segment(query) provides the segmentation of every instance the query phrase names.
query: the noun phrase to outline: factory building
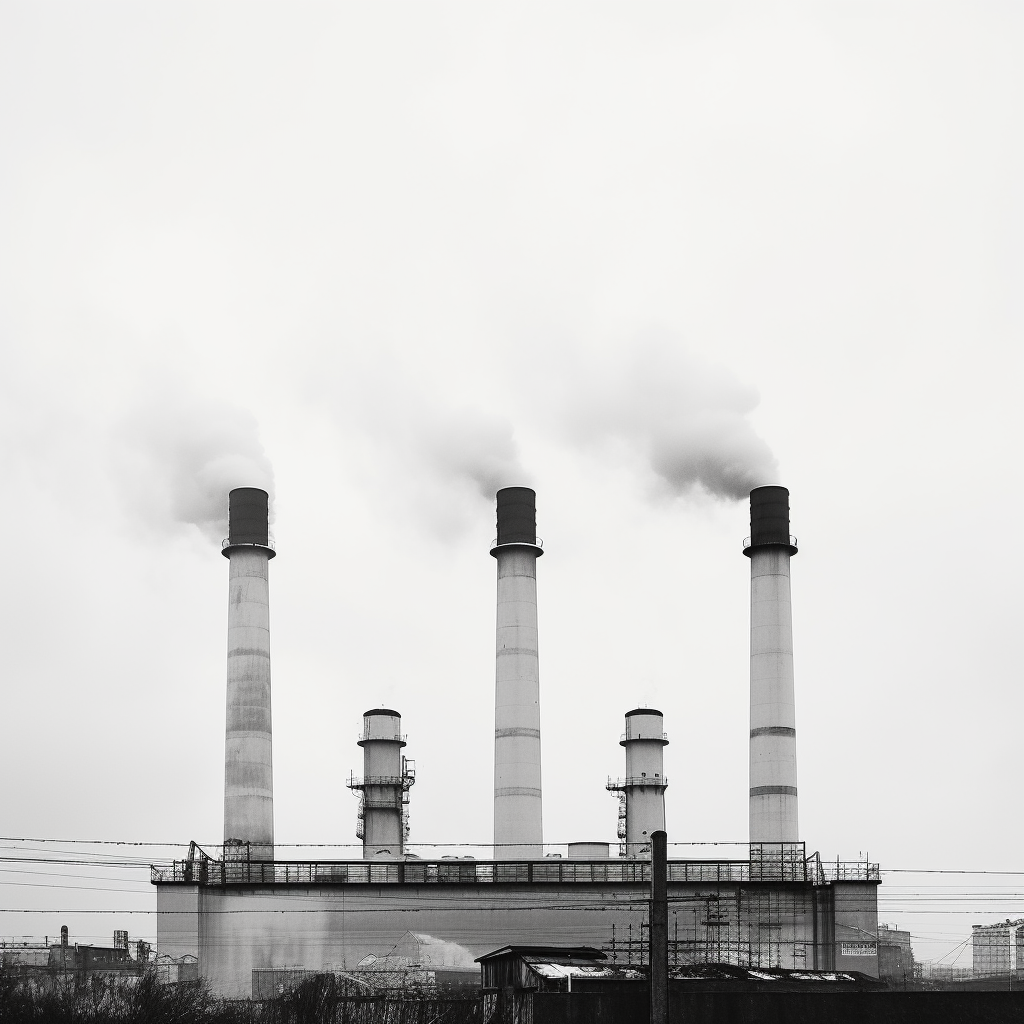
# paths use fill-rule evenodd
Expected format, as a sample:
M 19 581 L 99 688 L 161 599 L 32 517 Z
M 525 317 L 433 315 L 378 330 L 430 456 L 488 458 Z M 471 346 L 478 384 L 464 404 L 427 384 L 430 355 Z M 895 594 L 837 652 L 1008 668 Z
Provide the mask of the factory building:
M 1024 919 L 1008 920 L 988 925 L 973 925 L 971 938 L 974 976 L 1004 976 L 1011 975 L 1018 978 L 1024 973 Z
M 889 982 L 899 988 L 906 988 L 908 983 L 913 981 L 915 974 L 915 963 L 913 953 L 911 932 L 880 923 L 878 930 L 878 960 L 879 978 Z
M 361 859 L 285 862 L 274 858 L 268 571 L 275 550 L 269 536 L 267 494 L 254 488 L 236 488 L 229 497 L 229 615 L 224 850 L 214 856 L 193 844 L 186 859 L 152 872 L 158 895 L 158 950 L 163 957 L 198 957 L 200 975 L 221 995 L 247 997 L 259 973 L 277 969 L 350 970 L 369 957 L 387 957 L 412 932 L 423 942 L 443 944 L 452 967 L 469 969 L 477 957 L 506 945 L 588 945 L 605 952 L 614 964 L 645 964 L 652 832 L 665 828 L 665 725 L 662 711 L 642 707 L 626 712 L 623 736 L 624 775 L 606 784 L 619 801 L 619 849 L 613 858 L 607 843 L 571 842 L 564 856 L 545 856 L 543 844 L 537 562 L 544 549 L 536 530 L 535 493 L 515 486 L 497 494 L 497 536 L 490 549 L 497 568 L 493 859 L 420 859 L 406 851 L 408 802 L 416 768 L 403 754 L 406 741 L 399 712 L 382 708 L 365 712 L 361 737 L 364 775 L 347 780 L 359 799 L 356 834 L 364 841 Z M 750 843 L 747 857 L 728 860 L 669 860 L 670 952 L 673 963 L 854 971 L 877 977 L 877 864 L 828 862 L 807 853 L 798 828 L 790 560 L 798 548 L 789 528 L 789 492 L 772 485 L 751 492 L 751 533 L 742 546 L 751 566 L 750 681 Z

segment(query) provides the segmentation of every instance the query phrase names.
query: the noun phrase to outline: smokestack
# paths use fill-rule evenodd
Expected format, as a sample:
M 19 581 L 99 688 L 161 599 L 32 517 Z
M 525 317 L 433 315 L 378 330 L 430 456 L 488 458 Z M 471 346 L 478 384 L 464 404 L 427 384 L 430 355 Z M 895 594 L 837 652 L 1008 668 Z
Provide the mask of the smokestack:
M 508 487 L 497 491 L 497 537 L 489 553 L 497 560 L 494 804 L 494 859 L 509 859 L 542 857 L 542 810 L 536 560 L 544 552 L 536 534 L 535 491 L 525 487 Z
M 663 715 L 661 711 L 645 708 L 629 711 L 625 717 L 625 731 L 620 740 L 626 754 L 626 778 L 608 781 L 606 789 L 620 796 L 619 836 L 623 840 L 619 852 L 629 859 L 649 855 L 652 833 L 666 828 L 664 792 L 668 785 L 663 766 L 663 752 L 668 740 L 663 728 Z
M 222 553 L 230 560 L 229 583 L 225 776 L 224 858 L 274 860 L 274 835 L 271 704 L 271 680 L 268 564 L 276 554 L 269 538 L 269 495 L 260 488 L 240 487 L 229 492 L 229 536 L 222 544 Z
M 364 713 L 363 733 L 357 742 L 364 752 L 364 774 L 362 778 L 350 777 L 347 786 L 360 794 L 360 804 L 357 816 L 357 837 L 363 838 L 363 859 L 401 857 L 408 831 L 406 808 L 410 788 L 415 781 L 415 763 L 400 754 L 407 742 L 401 732 L 401 715 L 391 709 L 372 709 Z
M 797 553 L 796 538 L 790 535 L 789 492 L 784 486 L 760 486 L 750 492 L 751 535 L 744 541 L 744 553 L 751 561 L 750 671 L 749 842 L 795 842 L 799 839 L 790 560 Z

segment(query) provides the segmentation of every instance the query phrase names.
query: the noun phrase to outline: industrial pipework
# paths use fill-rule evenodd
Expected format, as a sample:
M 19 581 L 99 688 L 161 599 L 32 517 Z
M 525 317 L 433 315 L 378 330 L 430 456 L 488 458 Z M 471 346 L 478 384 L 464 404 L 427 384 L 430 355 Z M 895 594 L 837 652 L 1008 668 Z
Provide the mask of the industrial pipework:
M 620 740 L 626 754 L 626 778 L 609 779 L 606 788 L 619 797 L 619 821 L 620 855 L 633 859 L 650 856 L 651 834 L 666 828 L 664 792 L 668 783 L 663 766 L 663 751 L 669 741 L 663 729 L 663 713 L 646 707 L 629 711 L 625 717 L 625 731 Z
M 229 536 L 222 544 L 222 553 L 229 561 L 229 583 L 224 825 L 225 859 L 274 860 L 274 836 L 269 598 L 268 565 L 276 553 L 269 536 L 269 493 L 259 488 L 239 487 L 229 492 Z
M 396 711 L 380 708 L 364 712 L 363 732 L 357 743 L 363 748 L 364 772 L 362 779 L 351 775 L 346 785 L 360 795 L 356 833 L 363 841 L 363 857 L 368 860 L 402 857 L 408 833 L 408 808 L 409 790 L 415 781 L 415 762 L 404 757 L 401 753 L 407 742 L 401 732 L 401 715 Z
M 742 547 L 751 564 L 750 671 L 749 842 L 795 842 L 799 841 L 790 559 L 798 552 L 796 538 L 790 535 L 789 490 L 783 486 L 760 486 L 750 492 L 751 532 Z
M 489 552 L 497 561 L 494 805 L 494 859 L 522 859 L 542 856 L 542 808 L 536 562 L 544 550 L 536 534 L 535 491 L 525 487 L 506 487 L 497 492 L 497 536 Z

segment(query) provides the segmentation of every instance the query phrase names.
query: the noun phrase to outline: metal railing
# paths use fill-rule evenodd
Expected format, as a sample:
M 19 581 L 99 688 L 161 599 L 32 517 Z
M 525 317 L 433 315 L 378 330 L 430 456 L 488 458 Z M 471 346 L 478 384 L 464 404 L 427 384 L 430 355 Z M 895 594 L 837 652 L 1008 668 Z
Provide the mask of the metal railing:
M 357 744 L 376 741 L 387 742 L 399 742 L 405 744 L 407 741 L 407 734 L 379 735 L 372 735 L 364 733 L 357 736 Z
M 656 776 L 648 776 L 617 778 L 615 779 L 608 777 L 606 789 L 610 791 L 616 791 L 633 786 L 659 786 L 663 787 L 668 785 L 668 780 L 667 776 Z
M 402 776 L 378 776 L 357 777 L 351 774 L 346 782 L 346 787 L 354 789 L 362 788 L 370 786 L 387 786 L 404 787 L 406 784 L 406 779 Z
M 789 545 L 794 548 L 798 547 L 798 538 L 794 535 L 788 535 Z M 746 536 L 742 542 L 742 549 L 745 550 L 751 547 L 751 536 Z M 769 544 L 781 544 L 784 542 L 778 541 L 768 541 Z
M 864 861 L 856 862 L 838 862 L 821 861 L 821 875 L 826 883 L 848 881 L 881 881 L 879 864 Z
M 664 741 L 666 743 L 670 742 L 667 732 L 662 732 L 658 734 L 647 736 L 632 736 L 626 732 L 620 733 L 620 743 L 624 741 L 641 740 L 649 740 L 651 739 Z
M 801 842 L 787 843 L 772 843 L 750 843 L 749 850 L 750 876 L 752 881 L 807 881 L 807 862 L 805 844 Z
M 222 549 L 232 546 L 240 546 L 267 547 L 276 551 L 276 543 L 274 538 L 268 538 L 267 543 L 251 542 L 232 542 L 230 538 L 224 538 L 221 543 Z
M 167 868 L 152 867 L 152 883 L 216 886 L 240 885 L 383 884 L 405 884 L 650 883 L 650 862 L 638 860 L 553 860 L 518 862 L 490 862 L 455 859 L 438 861 L 261 862 L 257 861 L 197 862 L 177 861 Z M 746 881 L 749 875 L 747 862 L 671 862 L 668 877 L 673 881 Z
M 544 546 L 543 538 L 537 537 L 532 546 L 543 548 Z M 496 537 L 492 539 L 490 547 L 493 548 L 499 546 L 498 538 Z M 530 542 L 517 542 L 513 541 L 511 542 L 506 542 L 501 546 L 516 544 L 527 544 Z
M 514 862 L 455 860 L 429 861 L 334 861 L 314 862 L 248 861 L 176 861 L 169 867 L 152 867 L 151 882 L 162 884 L 186 884 L 223 887 L 233 885 L 402 884 L 600 884 L 607 883 L 646 884 L 650 882 L 650 861 L 608 858 L 599 860 L 554 860 Z M 817 881 L 812 872 L 808 879 L 803 863 L 792 861 L 669 861 L 668 880 L 675 883 L 737 883 Z M 834 861 L 825 873 L 827 881 L 877 881 L 878 864 L 840 864 L 837 879 Z

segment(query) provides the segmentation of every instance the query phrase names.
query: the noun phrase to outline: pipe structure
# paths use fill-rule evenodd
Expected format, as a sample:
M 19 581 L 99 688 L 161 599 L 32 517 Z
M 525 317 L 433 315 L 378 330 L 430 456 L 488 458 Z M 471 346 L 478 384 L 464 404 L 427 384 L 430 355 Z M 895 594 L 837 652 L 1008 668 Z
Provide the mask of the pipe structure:
M 606 788 L 620 796 L 620 853 L 628 859 L 650 855 L 651 834 L 666 827 L 664 792 L 669 782 L 664 774 L 663 759 L 664 748 L 669 742 L 663 728 L 663 715 L 661 711 L 638 707 L 625 715 L 625 730 L 619 744 L 625 748 L 626 766 L 626 778 L 608 781 Z
M 274 836 L 269 599 L 269 561 L 276 553 L 269 537 L 269 495 L 260 488 L 244 487 L 229 491 L 229 535 L 222 545 L 222 553 L 229 561 L 229 581 L 224 825 L 225 859 L 274 860 Z
M 414 762 L 405 758 L 401 752 L 407 743 L 401 732 L 401 716 L 397 711 L 381 708 L 364 712 L 363 732 L 357 743 L 363 748 L 364 774 L 362 778 L 351 776 L 347 786 L 360 794 L 356 836 L 363 839 L 363 859 L 383 859 L 402 856 L 408 831 L 406 809 L 409 791 L 415 780 Z
M 796 738 L 790 562 L 798 550 L 795 537 L 790 535 L 789 490 L 782 485 L 759 486 L 750 492 L 751 533 L 742 547 L 751 564 L 750 673 L 749 837 L 751 843 L 777 843 L 799 841 L 797 785 Z
M 650 1024 L 669 1024 L 668 948 L 667 835 L 663 828 L 652 832 L 651 878 L 652 882 L 649 921 L 649 956 Z
M 536 534 L 535 491 L 525 487 L 508 487 L 497 491 L 497 536 L 489 552 L 497 561 L 494 806 L 494 859 L 541 858 L 543 843 L 536 562 L 544 550 Z

